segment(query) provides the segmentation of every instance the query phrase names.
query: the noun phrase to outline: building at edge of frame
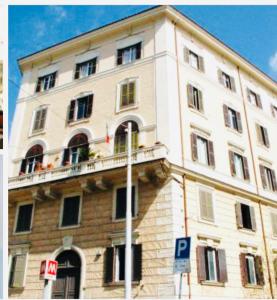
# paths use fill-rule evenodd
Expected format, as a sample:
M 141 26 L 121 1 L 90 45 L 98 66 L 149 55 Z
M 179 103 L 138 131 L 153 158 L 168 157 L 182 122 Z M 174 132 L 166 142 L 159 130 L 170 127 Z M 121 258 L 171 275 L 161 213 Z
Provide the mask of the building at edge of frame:
M 124 296 L 124 219 L 126 192 L 126 137 L 123 126 L 131 120 L 133 131 L 133 186 L 132 190 L 133 216 L 133 297 L 173 298 L 178 296 L 179 276 L 173 273 L 175 238 L 187 235 L 192 237 L 191 260 L 192 273 L 184 277 L 183 294 L 190 297 L 249 298 L 276 298 L 277 236 L 277 189 L 275 173 L 277 166 L 277 145 L 276 141 L 277 115 L 276 82 L 192 21 L 170 6 L 158 6 L 71 39 L 20 59 L 19 64 L 23 76 L 11 132 L 9 188 L 9 297 L 14 298 L 43 298 L 44 282 L 39 280 L 40 262 L 46 259 L 55 259 L 59 261 L 58 280 L 52 284 L 47 296 L 54 298 L 117 298 Z

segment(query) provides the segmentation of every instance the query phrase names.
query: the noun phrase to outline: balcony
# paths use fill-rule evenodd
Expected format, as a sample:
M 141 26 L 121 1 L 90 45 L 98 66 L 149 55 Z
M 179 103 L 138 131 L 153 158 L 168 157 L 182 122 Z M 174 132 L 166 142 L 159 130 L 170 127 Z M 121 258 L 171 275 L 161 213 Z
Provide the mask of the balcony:
M 126 166 L 127 162 L 127 153 L 121 153 L 123 154 L 114 155 L 102 158 L 89 160 L 78 164 L 69 165 L 56 168 L 48 170 L 38 171 L 33 173 L 9 178 L 9 190 L 41 184 L 42 183 L 51 182 L 77 176 L 104 171 L 113 170 L 111 169 L 120 168 Z M 168 154 L 168 150 L 165 145 L 160 144 L 155 146 L 141 149 L 133 152 L 132 157 L 132 163 L 136 165 L 153 161 L 162 159 L 166 159 Z

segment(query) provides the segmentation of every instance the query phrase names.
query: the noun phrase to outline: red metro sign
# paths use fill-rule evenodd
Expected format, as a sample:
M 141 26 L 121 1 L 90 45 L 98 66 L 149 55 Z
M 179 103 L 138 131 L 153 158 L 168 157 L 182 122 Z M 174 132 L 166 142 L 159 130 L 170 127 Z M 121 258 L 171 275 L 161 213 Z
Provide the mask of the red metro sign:
M 54 260 L 45 260 L 41 262 L 40 273 L 40 279 L 43 280 L 56 280 L 58 266 L 58 262 Z

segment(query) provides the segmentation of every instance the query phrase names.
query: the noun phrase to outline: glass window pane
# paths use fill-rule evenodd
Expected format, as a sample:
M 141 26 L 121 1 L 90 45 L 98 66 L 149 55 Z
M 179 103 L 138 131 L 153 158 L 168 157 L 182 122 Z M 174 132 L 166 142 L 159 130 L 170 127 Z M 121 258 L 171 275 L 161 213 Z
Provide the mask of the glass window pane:
M 208 164 L 208 153 L 207 144 L 207 140 L 204 139 L 200 137 L 197 137 L 197 147 L 198 157 L 198 161 L 204 164 Z

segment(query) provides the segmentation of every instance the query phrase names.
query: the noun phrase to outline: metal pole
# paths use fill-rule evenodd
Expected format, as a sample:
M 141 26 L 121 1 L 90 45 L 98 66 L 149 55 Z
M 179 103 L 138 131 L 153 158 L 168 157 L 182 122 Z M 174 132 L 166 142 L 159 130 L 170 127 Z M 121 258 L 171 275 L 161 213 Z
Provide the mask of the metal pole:
M 51 297 L 50 281 L 51 280 L 45 279 L 44 283 L 43 298 L 44 299 L 50 299 Z
M 183 279 L 182 281 L 183 277 L 183 273 L 180 273 L 180 278 L 179 293 L 179 297 L 177 298 L 181 299 L 182 293 L 182 283 Z
M 127 193 L 126 214 L 126 218 L 125 239 L 126 243 L 125 246 L 125 299 L 131 299 L 132 295 L 132 238 L 132 211 L 131 207 L 132 203 L 131 197 L 132 199 L 132 123 L 128 121 L 128 145 L 127 168 Z

